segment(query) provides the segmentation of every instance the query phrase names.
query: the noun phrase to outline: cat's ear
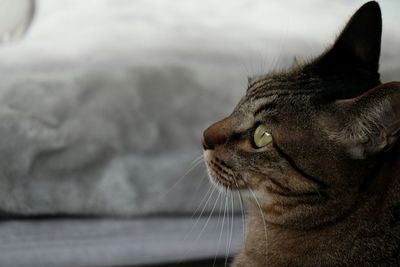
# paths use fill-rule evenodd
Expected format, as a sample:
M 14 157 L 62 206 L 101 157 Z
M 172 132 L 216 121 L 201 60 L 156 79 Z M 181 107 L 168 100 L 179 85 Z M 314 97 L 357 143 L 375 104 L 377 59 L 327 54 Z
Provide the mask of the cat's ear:
M 313 62 L 314 67 L 322 73 L 327 72 L 332 73 L 332 72 L 352 70 L 354 69 L 361 70 L 368 73 L 378 73 L 381 43 L 382 25 L 381 11 L 378 3 L 374 1 L 365 4 L 353 15 L 331 48 Z
M 349 153 L 353 158 L 360 159 L 366 158 L 368 155 L 372 155 L 380 152 L 390 150 L 400 137 L 400 81 L 383 84 L 368 91 L 362 95 L 352 99 L 338 100 L 333 103 L 335 110 L 340 111 L 341 115 L 340 121 L 335 135 L 337 140 L 344 144 Z

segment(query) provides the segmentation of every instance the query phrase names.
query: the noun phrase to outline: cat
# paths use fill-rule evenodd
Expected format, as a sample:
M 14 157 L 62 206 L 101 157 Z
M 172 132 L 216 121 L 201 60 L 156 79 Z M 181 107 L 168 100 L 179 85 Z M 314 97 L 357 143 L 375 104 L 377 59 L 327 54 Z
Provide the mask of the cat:
M 379 64 L 382 29 L 381 11 L 378 3 L 373 1 L 365 4 L 353 15 L 332 46 L 321 55 L 303 64 L 296 64 L 287 71 L 271 73 L 250 80 L 246 94 L 228 117 L 212 125 L 204 131 L 202 142 L 205 160 L 211 181 L 219 187 L 229 190 L 248 189 L 250 193 L 244 245 L 234 259 L 232 266 L 237 267 L 280 266 L 400 266 L 400 141 L 400 82 L 380 83 Z

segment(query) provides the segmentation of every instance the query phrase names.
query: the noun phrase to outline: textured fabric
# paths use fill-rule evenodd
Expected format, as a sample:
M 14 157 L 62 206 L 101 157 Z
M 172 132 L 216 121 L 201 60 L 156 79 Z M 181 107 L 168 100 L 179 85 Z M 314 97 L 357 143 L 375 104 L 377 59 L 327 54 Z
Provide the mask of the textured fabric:
M 50 266 L 64 267 L 115 266 L 140 266 L 144 264 L 169 263 L 200 259 L 210 259 L 231 254 L 238 249 L 242 236 L 242 222 L 240 218 L 234 216 L 232 238 L 230 238 L 230 226 L 226 217 L 221 235 L 222 218 L 213 217 L 207 222 L 208 218 L 201 218 L 196 224 L 196 218 L 172 218 L 152 217 L 154 218 L 130 219 L 68 219 L 24 221 L 9 221 L 0 223 L 0 266 L 14 267 Z M 231 248 L 228 244 L 231 239 Z
M 218 114 L 216 106 L 200 112 L 203 106 L 210 106 L 210 100 L 223 102 L 222 97 L 207 92 L 194 75 L 180 67 L 136 67 L 99 71 L 93 70 L 78 74 L 65 72 L 60 76 L 55 74 L 45 77 L 36 73 L 9 76 L 0 87 L 0 137 L 0 155 L 6 155 L 0 163 L 0 207 L 5 210 L 29 214 L 50 213 L 101 214 L 146 214 L 160 212 L 182 212 L 193 211 L 209 188 L 207 180 L 202 178 L 205 174 L 204 164 L 200 162 L 194 167 L 193 161 L 201 156 L 200 137 L 203 128 L 202 123 L 213 114 Z

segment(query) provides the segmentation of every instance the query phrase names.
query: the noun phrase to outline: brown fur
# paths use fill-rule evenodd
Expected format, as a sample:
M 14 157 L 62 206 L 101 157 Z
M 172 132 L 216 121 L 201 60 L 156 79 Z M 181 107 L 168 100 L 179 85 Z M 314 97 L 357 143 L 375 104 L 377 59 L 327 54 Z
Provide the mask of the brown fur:
M 381 33 L 381 16 L 377 2 L 369 2 L 359 9 L 349 22 L 330 50 L 313 61 L 281 73 L 272 73 L 251 81 L 246 94 L 230 116 L 210 126 L 204 133 L 203 143 L 206 161 L 211 179 L 216 184 L 231 190 L 244 189 L 251 190 L 245 243 L 233 263 L 233 267 L 282 266 L 400 266 L 400 142 L 400 82 L 380 84 L 378 69 Z M 256 148 L 252 140 L 255 128 L 260 124 L 267 125 L 274 141 L 263 148 Z

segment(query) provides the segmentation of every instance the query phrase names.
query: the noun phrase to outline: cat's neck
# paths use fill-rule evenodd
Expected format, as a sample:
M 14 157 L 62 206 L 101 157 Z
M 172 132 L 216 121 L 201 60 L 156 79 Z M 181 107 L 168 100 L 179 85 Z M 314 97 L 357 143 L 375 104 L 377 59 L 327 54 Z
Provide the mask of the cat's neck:
M 400 171 L 400 143 L 391 150 L 377 159 L 377 167 L 370 177 L 366 177 L 366 184 L 362 191 L 354 209 L 342 219 L 318 226 L 313 229 L 294 229 L 270 223 L 266 214 L 261 215 L 261 211 L 255 202 L 250 209 L 248 218 L 247 231 L 244 251 L 252 256 L 255 261 L 253 266 L 264 266 L 266 257 L 268 260 L 268 266 L 284 266 L 291 263 L 293 257 L 302 259 L 298 262 L 308 262 L 312 265 L 317 266 L 319 262 L 329 258 L 334 254 L 340 255 L 343 251 L 352 251 L 352 239 L 348 237 L 349 233 L 353 233 L 355 238 L 365 235 L 378 236 L 377 233 L 390 233 L 392 226 L 400 221 L 393 213 L 400 208 Z M 360 257 L 367 255 L 369 241 L 365 238 L 365 243 L 361 242 L 354 253 L 360 253 Z M 292 253 L 284 253 L 290 257 L 286 258 L 282 256 L 282 252 L 288 250 Z M 385 247 L 391 247 L 391 241 L 386 241 Z M 354 257 L 354 255 L 342 255 L 343 259 L 347 257 Z M 339 256 L 336 261 L 340 265 L 341 260 Z M 237 257 L 239 263 L 241 257 Z

